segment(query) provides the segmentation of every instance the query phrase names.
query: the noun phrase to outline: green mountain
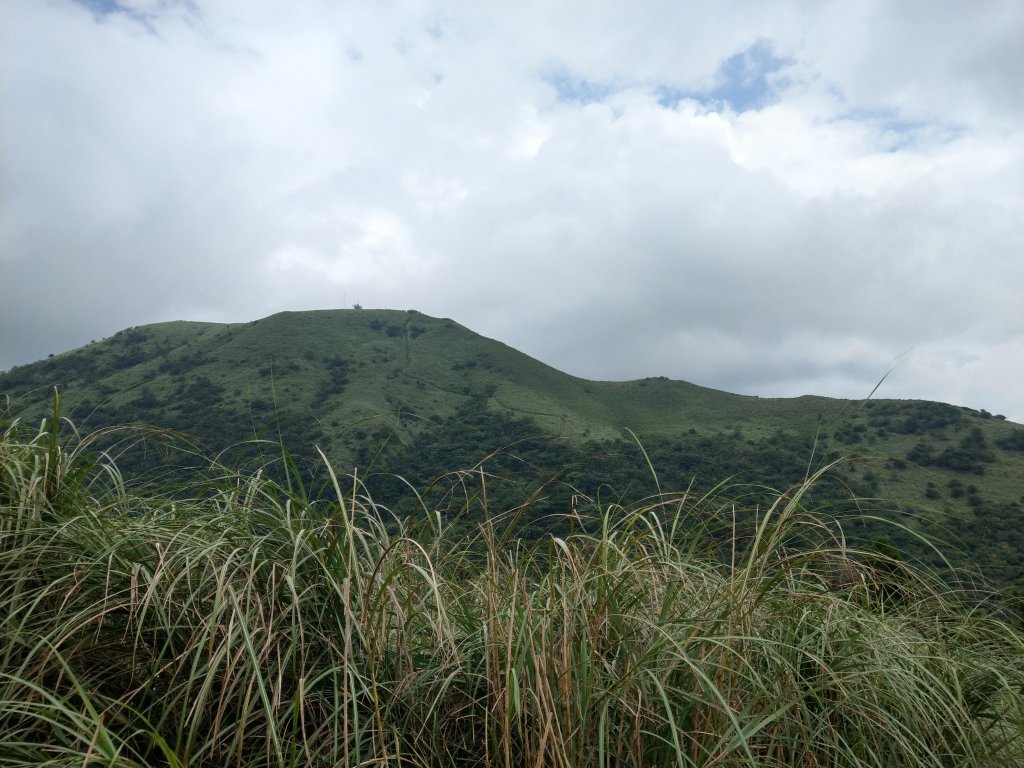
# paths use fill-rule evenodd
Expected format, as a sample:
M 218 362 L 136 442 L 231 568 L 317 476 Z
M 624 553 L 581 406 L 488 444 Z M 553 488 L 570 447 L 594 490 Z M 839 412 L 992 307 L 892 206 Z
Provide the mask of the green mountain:
M 813 397 L 784 399 L 741 396 L 661 378 L 624 382 L 595 382 L 572 377 L 450 321 L 411 311 L 361 310 L 287 312 L 244 324 L 173 322 L 130 328 L 102 341 L 0 374 L 0 393 L 8 397 L 10 416 L 35 421 L 48 414 L 54 385 L 62 389 L 64 411 L 83 432 L 126 423 L 150 424 L 187 433 L 199 441 L 205 453 L 238 462 L 271 458 L 275 450 L 254 437 L 282 444 L 296 456 L 306 479 L 322 477 L 317 445 L 340 473 L 356 468 L 372 485 L 375 499 L 400 511 L 409 503 L 409 485 L 422 489 L 441 473 L 473 468 L 483 459 L 495 502 L 512 503 L 515 494 L 501 495 L 502 488 L 541 493 L 545 503 L 532 505 L 535 514 L 568 510 L 573 494 L 640 497 L 663 488 L 708 488 L 724 480 L 741 483 L 754 495 L 760 485 L 783 489 L 839 456 L 864 458 L 837 466 L 822 499 L 879 499 L 861 504 L 907 528 L 866 527 L 855 535 L 887 539 L 903 549 L 923 554 L 910 532 L 925 526 L 964 550 L 996 581 L 1006 584 L 1019 580 L 1024 564 L 1024 428 L 988 413 L 934 402 L 882 400 L 862 402 Z M 123 454 L 121 466 L 131 472 L 151 468 L 162 456 L 143 447 Z

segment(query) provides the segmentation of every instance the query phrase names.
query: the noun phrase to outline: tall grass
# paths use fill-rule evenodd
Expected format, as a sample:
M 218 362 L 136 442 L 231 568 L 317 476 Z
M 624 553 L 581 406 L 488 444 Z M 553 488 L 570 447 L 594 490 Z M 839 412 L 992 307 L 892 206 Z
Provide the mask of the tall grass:
M 0 760 L 3 766 L 709 766 L 1004 766 L 1024 763 L 1024 637 L 909 565 L 853 551 L 825 510 L 808 509 L 804 496 L 817 474 L 753 517 L 738 513 L 723 491 L 704 497 L 664 494 L 629 508 L 584 498 L 565 512 L 584 520 L 571 535 L 528 546 L 508 533 L 502 514 L 487 508 L 485 491 L 467 499 L 482 519 L 474 536 L 453 536 L 451 520 L 426 507 L 415 525 L 397 519 L 367 495 L 359 477 L 329 474 L 330 500 L 310 500 L 301 492 L 254 474 L 223 473 L 187 495 L 140 494 L 125 485 L 109 455 L 86 456 L 81 437 L 57 418 L 33 431 L 15 420 L 0 438 Z

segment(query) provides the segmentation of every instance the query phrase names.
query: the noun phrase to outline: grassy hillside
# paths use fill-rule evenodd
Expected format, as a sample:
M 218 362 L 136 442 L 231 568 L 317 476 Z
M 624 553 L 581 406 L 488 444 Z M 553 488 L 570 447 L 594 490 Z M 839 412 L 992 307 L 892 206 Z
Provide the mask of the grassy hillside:
M 1024 566 L 1024 428 L 983 412 L 930 402 L 881 400 L 864 403 L 815 397 L 776 399 L 740 396 L 661 378 L 627 382 L 594 382 L 571 377 L 455 323 L 413 311 L 337 310 L 284 313 L 246 324 L 166 323 L 129 329 L 85 347 L 0 374 L 0 392 L 10 397 L 10 414 L 36 421 L 49 411 L 52 386 L 62 388 L 65 413 L 86 430 L 123 423 L 145 423 L 182 431 L 199 440 L 204 456 L 230 449 L 225 461 L 266 460 L 281 442 L 298 457 L 306 480 L 323 476 L 317 445 L 334 465 L 381 475 L 377 489 L 399 510 L 416 503 L 394 473 L 422 488 L 434 476 L 454 468 L 470 468 L 493 451 L 507 449 L 485 463 L 487 471 L 511 479 L 509 484 L 492 483 L 492 493 L 515 495 L 543 488 L 544 504 L 534 505 L 538 518 L 569 505 L 574 494 L 593 498 L 608 491 L 637 500 L 664 487 L 708 488 L 726 478 L 782 490 L 839 455 L 870 459 L 845 464 L 823 496 L 846 499 L 853 490 L 864 506 L 907 528 L 860 529 L 857 534 L 913 549 L 913 532 L 923 526 L 964 548 L 997 582 L 1013 584 Z M 121 457 L 122 470 L 130 473 L 153 467 L 161 455 L 137 450 Z M 559 485 L 543 484 L 559 471 Z M 244 443 L 265 437 L 269 444 Z
M 786 429 L 812 429 L 819 415 L 840 415 L 850 404 L 821 398 L 790 400 L 749 398 L 659 378 L 632 382 L 591 382 L 571 377 L 497 342 L 479 336 L 449 320 L 434 319 L 412 311 L 335 310 L 280 314 L 247 324 L 165 323 L 129 329 L 107 339 L 33 365 L 16 368 L 0 378 L 4 390 L 24 398 L 27 391 L 58 384 L 66 388 L 77 412 L 90 417 L 89 408 L 164 411 L 169 417 L 182 396 L 216 392 L 218 408 L 236 413 L 262 412 L 267 405 L 312 411 L 338 433 L 365 419 L 393 420 L 397 413 L 414 417 L 402 431 L 416 432 L 415 420 L 450 416 L 471 397 L 485 395 L 490 409 L 513 416 L 529 416 L 546 431 L 575 441 L 621 437 L 625 427 L 647 437 L 670 436 L 693 426 L 704 432 L 746 424 L 756 433 L 786 425 Z

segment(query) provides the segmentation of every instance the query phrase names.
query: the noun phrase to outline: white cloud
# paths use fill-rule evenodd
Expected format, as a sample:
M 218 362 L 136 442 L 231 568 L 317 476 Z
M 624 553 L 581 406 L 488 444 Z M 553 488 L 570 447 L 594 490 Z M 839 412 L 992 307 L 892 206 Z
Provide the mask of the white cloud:
M 878 395 L 936 398 L 981 407 L 1024 421 L 1024 405 L 1009 382 L 1024 378 L 1024 321 L 1017 305 L 1024 280 L 1024 137 L 1016 36 L 1024 16 L 1018 3 L 727 4 L 723 3 L 440 5 L 429 3 L 122 3 L 131 13 L 98 14 L 74 3 L 11 0 L 0 7 L 0 217 L 0 367 L 27 361 L 127 326 L 162 319 L 252 319 L 274 311 L 360 303 L 447 315 L 573 373 L 604 379 L 667 375 L 749 394 L 864 396 L 901 352 L 914 349 Z M 736 55 L 747 56 L 746 85 L 722 80 Z

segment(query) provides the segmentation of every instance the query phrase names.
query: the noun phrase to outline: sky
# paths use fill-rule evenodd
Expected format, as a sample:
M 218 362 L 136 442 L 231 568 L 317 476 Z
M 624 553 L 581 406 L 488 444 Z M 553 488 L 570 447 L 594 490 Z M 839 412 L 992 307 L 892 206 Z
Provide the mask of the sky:
M 608 381 L 664 376 L 741 394 L 865 398 L 885 376 L 875 397 L 929 399 L 984 409 L 1024 424 L 1024 5 L 1016 0 L 857 2 L 403 2 L 271 2 L 267 0 L 4 0 L 0 5 L 0 370 L 70 349 L 132 326 L 177 319 L 240 323 L 284 310 L 352 307 L 411 309 L 457 321 L 573 375 Z

